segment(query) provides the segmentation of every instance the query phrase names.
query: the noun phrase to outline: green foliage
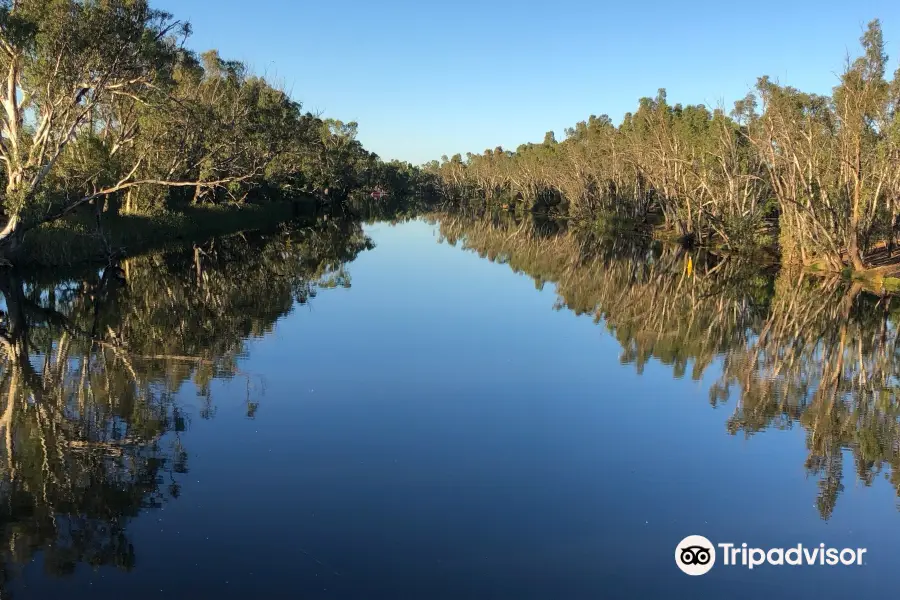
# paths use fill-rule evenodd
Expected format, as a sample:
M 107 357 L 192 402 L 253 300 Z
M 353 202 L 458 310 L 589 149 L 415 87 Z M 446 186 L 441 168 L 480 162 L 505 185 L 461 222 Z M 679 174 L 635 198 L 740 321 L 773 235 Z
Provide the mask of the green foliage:
M 366 151 L 356 138 L 358 125 L 304 113 L 301 104 L 263 78 L 252 75 L 243 63 L 224 59 L 213 49 L 198 55 L 184 47 L 191 28 L 166 12 L 152 9 L 146 0 L 0 0 L 0 74 L 13 85 L 0 90 L 0 178 L 3 190 L 0 205 L 0 251 L 20 259 L 26 232 L 92 206 L 95 215 L 105 211 L 136 214 L 166 210 L 176 213 L 197 205 L 259 204 L 306 195 L 318 196 L 320 204 L 342 204 L 355 189 L 396 183 L 373 173 L 386 171 L 377 156 Z

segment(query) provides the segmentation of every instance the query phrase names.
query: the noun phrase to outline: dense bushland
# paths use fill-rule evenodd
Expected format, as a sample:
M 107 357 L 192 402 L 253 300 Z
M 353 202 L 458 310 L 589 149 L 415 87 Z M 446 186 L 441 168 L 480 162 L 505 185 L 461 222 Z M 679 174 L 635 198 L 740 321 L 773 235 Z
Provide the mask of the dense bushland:
M 686 240 L 736 249 L 778 243 L 783 260 L 840 270 L 846 266 L 859 270 L 878 265 L 892 254 L 900 220 L 900 69 L 890 81 L 885 78 L 887 57 L 879 21 L 871 22 L 861 39 L 862 55 L 847 63 L 831 97 L 805 93 L 762 76 L 754 91 L 736 103 L 731 111 L 670 103 L 663 89 L 654 97 L 641 99 L 637 111 L 627 114 L 617 127 L 607 116 L 593 116 L 568 130 L 560 143 L 550 131 L 541 144 L 524 144 L 514 152 L 498 148 L 479 154 L 457 155 L 427 164 L 426 170 L 437 178 L 442 197 L 454 202 L 480 201 L 523 205 L 528 208 L 559 210 L 575 216 L 641 223 L 659 220 L 670 231 Z
M 20 253 L 27 232 L 77 212 L 97 214 L 97 230 L 102 230 L 99 215 L 107 210 L 128 214 L 160 214 L 199 205 L 255 203 L 314 195 L 321 204 L 341 204 L 354 189 L 407 183 L 411 167 L 403 163 L 384 163 L 358 143 L 356 123 L 323 118 L 302 110 L 301 104 L 239 62 L 226 60 L 214 49 L 199 55 L 185 46 L 192 28 L 169 13 L 153 9 L 146 0 L 0 0 L 0 191 L 0 252 L 10 258 Z

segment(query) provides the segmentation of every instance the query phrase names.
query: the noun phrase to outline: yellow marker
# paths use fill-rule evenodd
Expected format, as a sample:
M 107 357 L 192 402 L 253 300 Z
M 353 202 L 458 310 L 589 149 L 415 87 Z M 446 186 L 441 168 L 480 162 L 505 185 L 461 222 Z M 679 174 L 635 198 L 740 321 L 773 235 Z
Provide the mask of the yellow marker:
M 692 276 L 692 258 L 689 254 L 688 258 L 687 256 L 686 269 L 688 276 Z

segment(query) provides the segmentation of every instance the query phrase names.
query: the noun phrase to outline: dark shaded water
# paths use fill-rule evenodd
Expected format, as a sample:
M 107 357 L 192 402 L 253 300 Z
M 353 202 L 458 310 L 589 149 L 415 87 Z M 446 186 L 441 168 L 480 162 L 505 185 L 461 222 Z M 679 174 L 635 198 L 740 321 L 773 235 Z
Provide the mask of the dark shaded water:
M 0 424 L 0 542 L 2 597 L 448 598 L 865 597 L 897 587 L 900 550 L 897 316 L 899 305 L 836 282 L 758 270 L 643 243 L 598 244 L 551 224 L 447 218 L 365 226 L 336 222 L 263 236 L 236 236 L 191 248 L 130 259 L 120 269 L 40 278 L 4 276 Z M 686 577 L 673 563 L 674 546 L 688 534 L 763 547 L 825 545 L 869 548 L 862 567 L 714 568 L 706 577 Z

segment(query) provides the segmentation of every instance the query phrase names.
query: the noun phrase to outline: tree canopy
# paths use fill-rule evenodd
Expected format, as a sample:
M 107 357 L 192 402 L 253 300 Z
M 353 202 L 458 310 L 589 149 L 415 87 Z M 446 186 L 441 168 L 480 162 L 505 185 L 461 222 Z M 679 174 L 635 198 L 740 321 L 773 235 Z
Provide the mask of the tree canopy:
M 227 60 L 213 49 L 198 55 L 186 46 L 192 27 L 171 14 L 151 7 L 147 0 L 0 0 L 0 180 L 3 192 L 0 202 L 0 250 L 14 255 L 27 231 L 61 218 L 89 203 L 99 210 L 149 213 L 201 203 L 266 202 L 304 194 L 318 196 L 323 203 L 343 203 L 350 191 L 373 181 L 375 171 L 382 171 L 380 158 L 364 149 L 357 139 L 357 123 L 323 118 L 302 110 L 301 104 L 238 61 Z

